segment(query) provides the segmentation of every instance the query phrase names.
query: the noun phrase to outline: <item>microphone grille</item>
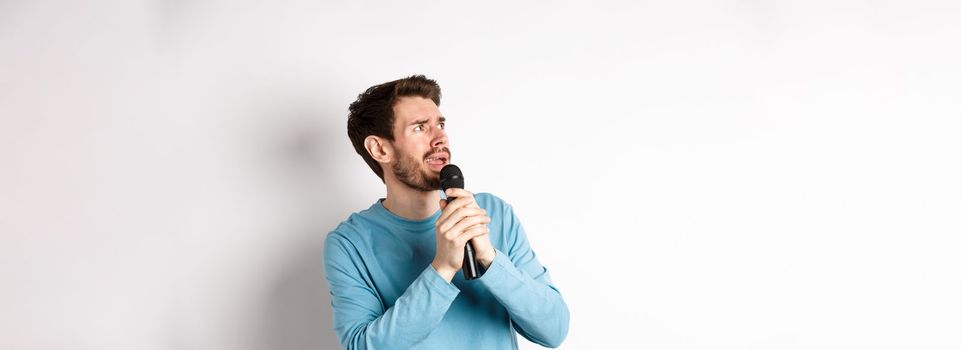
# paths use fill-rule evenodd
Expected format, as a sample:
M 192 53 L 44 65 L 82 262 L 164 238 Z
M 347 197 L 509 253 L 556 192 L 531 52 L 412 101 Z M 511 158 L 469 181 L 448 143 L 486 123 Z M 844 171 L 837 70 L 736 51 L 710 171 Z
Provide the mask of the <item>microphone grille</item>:
M 457 165 L 449 164 L 442 168 L 440 175 L 440 181 L 442 189 L 445 190 L 449 188 L 464 188 L 464 179 L 463 175 L 461 171 Z

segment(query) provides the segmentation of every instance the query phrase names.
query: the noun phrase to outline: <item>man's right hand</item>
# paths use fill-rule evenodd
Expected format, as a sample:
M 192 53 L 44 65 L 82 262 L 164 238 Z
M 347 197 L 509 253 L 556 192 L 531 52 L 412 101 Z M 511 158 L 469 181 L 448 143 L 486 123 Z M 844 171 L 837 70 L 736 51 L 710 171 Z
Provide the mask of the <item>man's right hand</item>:
M 489 230 L 487 225 L 491 219 L 486 215 L 486 211 L 477 205 L 472 195 L 465 195 L 457 198 L 449 203 L 441 198 L 440 205 L 442 212 L 435 225 L 436 237 L 436 254 L 432 264 L 435 270 L 446 280 L 450 282 L 455 274 L 462 268 L 464 257 L 464 248 L 468 241 L 476 237 L 488 234 Z

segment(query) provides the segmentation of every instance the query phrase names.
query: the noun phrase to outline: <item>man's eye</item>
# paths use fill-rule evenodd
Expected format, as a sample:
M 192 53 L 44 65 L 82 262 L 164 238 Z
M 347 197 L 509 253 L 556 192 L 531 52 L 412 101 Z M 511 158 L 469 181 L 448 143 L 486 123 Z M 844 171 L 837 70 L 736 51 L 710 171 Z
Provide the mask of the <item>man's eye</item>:
M 417 125 L 416 127 L 415 125 L 414 131 L 422 131 L 424 130 L 424 126 L 422 125 Z
M 445 129 L 446 126 L 444 122 L 443 122 L 439 123 L 440 130 L 441 129 Z

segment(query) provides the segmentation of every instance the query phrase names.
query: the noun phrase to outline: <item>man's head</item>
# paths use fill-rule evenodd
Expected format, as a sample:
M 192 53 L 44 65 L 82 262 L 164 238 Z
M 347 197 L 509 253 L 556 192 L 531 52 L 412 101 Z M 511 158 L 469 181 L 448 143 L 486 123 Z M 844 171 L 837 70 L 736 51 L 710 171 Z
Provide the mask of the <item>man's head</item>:
M 439 171 L 450 159 L 443 117 L 438 108 L 441 96 L 440 87 L 436 82 L 421 75 L 417 75 L 374 86 L 362 93 L 349 107 L 348 126 L 348 135 L 355 150 L 386 184 L 386 176 L 392 176 L 408 187 L 423 191 L 431 191 L 439 188 Z M 390 173 L 385 174 L 385 165 Z

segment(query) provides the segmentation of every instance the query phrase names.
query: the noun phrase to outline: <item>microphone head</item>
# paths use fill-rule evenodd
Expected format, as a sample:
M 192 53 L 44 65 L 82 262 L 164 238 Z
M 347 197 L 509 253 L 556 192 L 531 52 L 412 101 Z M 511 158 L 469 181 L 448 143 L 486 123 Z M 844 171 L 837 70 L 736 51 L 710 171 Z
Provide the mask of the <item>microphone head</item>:
M 457 166 L 452 164 L 448 164 L 441 169 L 440 176 L 440 182 L 442 190 L 446 191 L 449 188 L 464 188 L 464 179 L 463 175 L 461 171 Z

